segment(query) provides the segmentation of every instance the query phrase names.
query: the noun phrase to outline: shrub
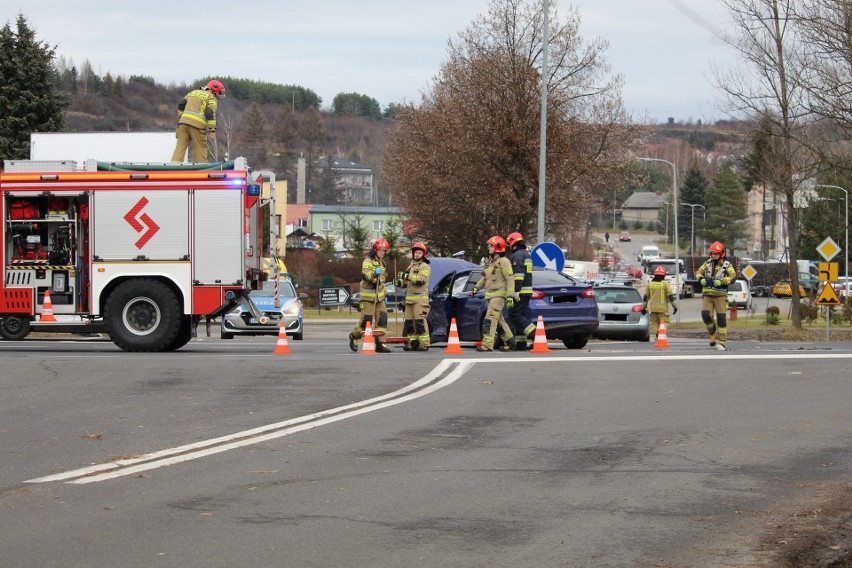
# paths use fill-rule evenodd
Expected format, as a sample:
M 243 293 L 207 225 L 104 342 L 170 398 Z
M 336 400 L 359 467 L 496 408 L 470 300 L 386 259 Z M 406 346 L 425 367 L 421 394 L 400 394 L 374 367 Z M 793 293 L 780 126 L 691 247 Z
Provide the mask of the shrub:
M 766 309 L 766 313 L 767 315 L 771 315 L 780 316 L 780 308 L 777 306 L 768 306 Z
M 810 326 L 819 316 L 819 308 L 814 304 L 810 302 L 800 302 L 800 308 L 802 317 Z
M 765 324 L 772 326 L 780 324 L 780 308 L 777 306 L 768 306 L 766 309 L 766 315 Z

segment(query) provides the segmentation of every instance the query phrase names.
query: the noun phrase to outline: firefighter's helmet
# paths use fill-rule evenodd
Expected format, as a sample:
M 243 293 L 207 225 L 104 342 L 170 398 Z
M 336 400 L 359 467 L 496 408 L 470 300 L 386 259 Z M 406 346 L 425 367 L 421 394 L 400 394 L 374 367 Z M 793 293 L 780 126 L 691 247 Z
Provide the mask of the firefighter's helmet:
M 712 255 L 712 253 L 719 253 L 721 257 L 725 257 L 725 247 L 721 242 L 717 241 L 710 245 L 709 251 Z
M 390 246 L 387 240 L 383 238 L 378 239 L 374 240 L 371 247 L 372 251 L 376 252 L 379 250 L 384 250 L 386 251 L 390 249 Z
M 520 232 L 514 232 L 509 234 L 506 241 L 509 246 L 514 246 L 518 242 L 523 242 L 524 238 Z
M 414 243 L 411 247 L 412 255 L 415 250 L 420 250 L 422 251 L 424 256 L 428 255 L 428 250 L 426 246 L 422 241 L 419 241 Z
M 499 253 L 505 252 L 506 248 L 506 241 L 500 235 L 495 235 L 488 239 L 487 244 L 494 247 L 494 252 Z
M 666 268 L 662 266 L 658 266 L 654 271 L 654 276 L 666 276 L 667 274 Z
M 220 81 L 216 80 L 212 80 L 207 83 L 206 88 L 211 92 L 218 98 L 221 97 L 225 97 L 225 87 Z

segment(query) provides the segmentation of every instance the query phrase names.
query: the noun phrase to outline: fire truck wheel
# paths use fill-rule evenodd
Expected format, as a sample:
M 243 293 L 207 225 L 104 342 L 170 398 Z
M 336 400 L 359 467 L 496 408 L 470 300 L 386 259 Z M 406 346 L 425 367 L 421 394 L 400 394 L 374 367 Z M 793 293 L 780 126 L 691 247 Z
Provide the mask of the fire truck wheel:
M 166 350 L 175 343 L 181 330 L 182 318 L 181 310 L 175 293 L 163 283 L 155 280 L 144 278 L 122 282 L 106 299 L 104 318 L 111 338 L 115 344 L 125 351 L 144 352 L 154 352 Z
M 0 324 L 0 335 L 3 339 L 15 341 L 23 339 L 30 332 L 30 321 L 28 318 L 19 316 L 5 316 L 2 320 L 2 324 Z
M 171 351 L 179 349 L 188 343 L 192 338 L 192 316 L 183 316 L 179 333 L 174 342 L 165 349 Z

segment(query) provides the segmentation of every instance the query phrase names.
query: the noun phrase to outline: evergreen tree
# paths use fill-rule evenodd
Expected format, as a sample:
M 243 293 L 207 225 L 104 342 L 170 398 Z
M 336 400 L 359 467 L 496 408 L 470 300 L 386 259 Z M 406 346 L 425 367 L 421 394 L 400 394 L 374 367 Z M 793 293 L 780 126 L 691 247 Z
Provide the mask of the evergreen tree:
M 705 198 L 710 182 L 694 162 L 685 175 L 683 183 L 679 189 L 678 203 L 680 208 L 678 222 L 680 235 L 689 234 L 690 244 L 692 249 L 693 225 L 694 233 L 697 243 L 697 235 L 701 234 L 703 220 L 705 216 Z M 691 249 L 689 254 L 696 254 Z
M 267 135 L 266 120 L 258 104 L 253 102 L 247 111 L 245 119 L 246 128 L 241 137 L 241 148 L 240 152 L 246 157 L 252 167 L 258 168 L 266 166 L 267 150 Z
M 731 164 L 725 164 L 718 171 L 713 185 L 706 193 L 707 218 L 703 233 L 704 239 L 710 242 L 720 241 L 725 245 L 730 255 L 737 246 L 745 246 L 744 240 L 747 235 L 747 202 L 745 193 L 736 172 Z
M 30 133 L 35 132 L 55 132 L 62 128 L 64 119 L 63 112 L 68 103 L 60 96 L 58 89 L 59 80 L 51 65 L 56 49 L 36 40 L 34 31 L 30 29 L 24 16 L 19 13 L 14 32 L 8 21 L 0 31 L 0 160 L 29 158 Z

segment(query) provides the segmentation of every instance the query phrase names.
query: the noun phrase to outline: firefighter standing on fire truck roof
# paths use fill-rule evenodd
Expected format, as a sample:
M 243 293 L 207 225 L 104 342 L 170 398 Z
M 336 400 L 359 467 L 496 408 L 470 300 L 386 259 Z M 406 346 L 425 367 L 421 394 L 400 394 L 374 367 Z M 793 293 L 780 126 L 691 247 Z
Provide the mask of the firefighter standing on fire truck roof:
M 368 321 L 376 335 L 376 352 L 385 353 L 391 352 L 383 338 L 386 332 L 388 317 L 385 301 L 386 292 L 385 283 L 387 275 L 384 257 L 390 246 L 387 240 L 382 237 L 373 241 L 370 251 L 362 263 L 362 276 L 360 284 L 360 303 L 361 317 L 349 336 L 349 344 L 351 351 L 358 351 L 358 340 L 361 334 L 365 329 Z
M 203 87 L 194 90 L 187 94 L 178 106 L 178 114 L 179 120 L 176 132 L 177 143 L 171 161 L 176 162 L 184 162 L 188 145 L 192 142 L 193 154 L 192 162 L 201 163 L 208 162 L 207 138 L 214 142 L 217 123 L 216 119 L 218 98 L 225 98 L 225 87 L 219 80 L 211 80 Z
M 494 351 L 495 337 L 499 327 L 501 338 L 504 343 L 500 350 L 507 351 L 515 349 L 516 343 L 511 328 L 502 315 L 503 306 L 508 306 L 510 310 L 514 305 L 514 280 L 511 263 L 505 258 L 506 242 L 499 234 L 488 239 L 487 246 L 491 261 L 483 270 L 481 279 L 476 283 L 471 291 L 471 296 L 475 296 L 479 289 L 485 288 L 485 298 L 488 304 L 483 331 L 482 345 L 477 347 L 477 351 Z
M 709 333 L 709 344 L 721 351 L 726 351 L 727 329 L 726 321 L 727 293 L 728 285 L 736 279 L 736 271 L 730 262 L 725 259 L 725 248 L 723 244 L 717 241 L 710 246 L 709 253 L 710 258 L 696 271 L 696 275 L 702 288 L 702 306 L 701 315 Z M 715 323 L 713 319 L 714 313 L 716 318 Z
M 643 302 L 642 315 L 646 315 L 650 306 L 651 317 L 650 322 L 655 339 L 657 338 L 660 324 L 660 322 L 667 322 L 669 317 L 668 310 L 668 304 L 671 303 L 673 310 L 673 314 L 677 314 L 678 306 L 671 285 L 665 279 L 667 272 L 663 266 L 659 266 L 655 269 L 652 280 L 648 285 L 647 293 L 643 298 Z
M 430 335 L 427 320 L 429 309 L 429 299 L 430 261 L 426 257 L 428 250 L 424 242 L 416 242 L 411 246 L 412 261 L 406 272 L 400 273 L 394 283 L 397 288 L 406 288 L 403 334 L 407 340 L 403 348 L 406 351 L 428 351 L 430 344 Z
M 527 347 L 527 340 L 533 341 L 536 328 L 536 324 L 532 322 L 527 315 L 527 311 L 530 299 L 533 293 L 532 280 L 532 271 L 533 265 L 531 256 L 526 247 L 525 241 L 521 233 L 515 232 L 508 235 L 506 242 L 512 249 L 511 264 L 513 269 L 514 285 L 514 306 L 508 310 L 508 322 L 513 329 L 518 351 Z

